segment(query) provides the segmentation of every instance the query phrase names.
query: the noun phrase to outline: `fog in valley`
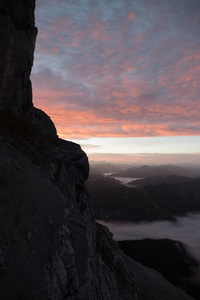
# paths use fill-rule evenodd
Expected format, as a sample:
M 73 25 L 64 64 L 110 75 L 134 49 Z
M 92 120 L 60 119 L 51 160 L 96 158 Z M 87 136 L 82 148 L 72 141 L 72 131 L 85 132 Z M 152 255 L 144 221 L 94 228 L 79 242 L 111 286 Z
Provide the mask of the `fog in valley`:
M 196 214 L 189 214 L 185 217 L 178 217 L 177 219 L 178 221 L 174 223 L 168 221 L 156 222 L 127 223 L 111 222 L 106 222 L 98 220 L 101 224 L 106 225 L 113 234 L 113 238 L 116 240 L 138 240 L 146 238 L 157 239 L 162 239 L 164 238 L 181 241 L 187 246 L 190 253 L 196 258 L 200 261 L 200 213 Z

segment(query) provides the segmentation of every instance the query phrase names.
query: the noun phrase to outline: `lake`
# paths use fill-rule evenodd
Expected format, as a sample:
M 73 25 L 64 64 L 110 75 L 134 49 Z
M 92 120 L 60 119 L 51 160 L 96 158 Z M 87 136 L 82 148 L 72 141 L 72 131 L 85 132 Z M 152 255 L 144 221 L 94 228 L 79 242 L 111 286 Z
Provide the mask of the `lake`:
M 102 174 L 106 177 L 109 176 L 112 178 L 116 179 L 116 180 L 120 181 L 120 183 L 124 184 L 122 185 L 127 185 L 129 182 L 134 181 L 140 179 L 144 179 L 142 178 L 136 178 L 124 177 L 120 177 L 110 176 L 111 175 L 114 173 L 104 173 Z M 132 187 L 131 185 L 130 187 Z

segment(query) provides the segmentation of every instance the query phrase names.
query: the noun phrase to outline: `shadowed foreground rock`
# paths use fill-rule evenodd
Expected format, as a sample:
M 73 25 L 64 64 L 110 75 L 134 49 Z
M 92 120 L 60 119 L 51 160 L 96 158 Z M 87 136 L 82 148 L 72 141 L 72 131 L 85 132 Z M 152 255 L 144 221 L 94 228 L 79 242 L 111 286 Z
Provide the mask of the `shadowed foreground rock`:
M 34 1 L 28 0 L 1 1 L 0 8 L 1 35 L 3 39 L 1 45 L 1 77 L 0 102 L 1 106 L 0 119 L 0 300 L 30 299 L 41 300 L 45 299 L 58 300 L 114 300 L 134 299 L 145 300 L 149 299 L 178 300 L 192 299 L 182 291 L 177 289 L 167 281 L 158 273 L 135 262 L 122 253 L 106 227 L 95 223 L 89 199 L 84 184 L 88 177 L 89 169 L 87 157 L 79 145 L 59 139 L 49 118 L 42 112 L 33 108 L 31 97 L 31 87 L 29 78 L 32 61 L 36 31 L 34 25 Z M 21 59 L 23 70 L 18 65 L 17 59 Z M 6 28 L 4 32 L 2 25 Z
M 149 293 L 155 299 L 190 299 L 190 297 L 175 288 L 156 272 L 146 268 L 130 259 L 122 253 L 106 227 L 95 223 L 87 193 L 84 187 L 84 183 L 88 176 L 89 167 L 87 158 L 79 145 L 40 133 L 24 117 L 18 118 L 1 112 L 0 117 L 0 139 L 1 143 L 0 152 L 0 277 L 1 298 L 6 300 L 21 299 L 149 299 Z

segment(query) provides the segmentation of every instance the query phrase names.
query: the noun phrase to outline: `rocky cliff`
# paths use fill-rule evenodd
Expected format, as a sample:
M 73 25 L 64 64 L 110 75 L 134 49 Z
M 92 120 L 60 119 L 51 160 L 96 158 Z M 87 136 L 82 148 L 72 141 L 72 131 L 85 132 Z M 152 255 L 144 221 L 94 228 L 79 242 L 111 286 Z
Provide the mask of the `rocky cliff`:
M 34 26 L 34 0 L 6 0 L 1 2 L 0 7 L 1 40 L 0 47 L 0 76 L 1 80 L 0 93 L 0 292 L 0 299 L 5 300 L 25 299 L 78 300 L 110 300 L 134 299 L 144 300 L 148 299 L 185 300 L 191 298 L 182 291 L 177 289 L 167 281 L 157 272 L 147 268 L 129 258 L 120 250 L 106 227 L 95 223 L 88 195 L 84 185 L 89 173 L 89 167 L 86 154 L 82 151 L 79 145 L 59 139 L 56 134 L 55 128 L 48 116 L 41 111 L 33 108 L 31 85 L 29 77 L 33 60 L 33 55 L 37 30 Z
M 35 26 L 34 16 L 35 0 L 1 0 L 0 5 L 0 111 L 5 111 L 10 113 L 10 114 L 19 116 L 24 115 L 35 125 L 42 131 L 52 135 L 56 135 L 56 129 L 49 117 L 42 111 L 33 107 L 32 98 L 32 90 L 30 78 L 31 69 L 33 65 L 33 57 L 37 32 L 37 28 Z

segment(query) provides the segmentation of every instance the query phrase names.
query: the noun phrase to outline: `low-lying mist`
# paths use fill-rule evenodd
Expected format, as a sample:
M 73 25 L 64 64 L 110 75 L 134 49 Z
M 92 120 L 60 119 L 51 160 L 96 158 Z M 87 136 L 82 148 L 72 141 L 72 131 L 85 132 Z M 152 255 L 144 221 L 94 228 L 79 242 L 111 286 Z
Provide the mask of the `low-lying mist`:
M 116 240 L 138 240 L 146 238 L 157 239 L 162 239 L 164 238 L 181 241 L 188 247 L 188 251 L 196 258 L 200 261 L 200 213 L 196 214 L 189 214 L 185 217 L 178 217 L 177 219 L 178 221 L 174 223 L 167 221 L 151 222 L 129 223 L 110 222 L 98 221 L 100 223 L 108 227 L 113 234 L 113 238 Z

